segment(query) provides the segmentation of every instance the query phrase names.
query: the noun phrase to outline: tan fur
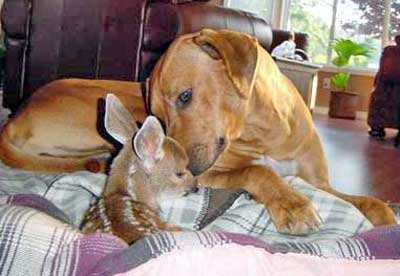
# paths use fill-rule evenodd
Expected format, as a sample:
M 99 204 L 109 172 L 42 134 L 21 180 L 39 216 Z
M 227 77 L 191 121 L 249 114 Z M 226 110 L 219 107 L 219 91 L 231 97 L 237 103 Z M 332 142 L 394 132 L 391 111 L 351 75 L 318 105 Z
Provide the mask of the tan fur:
M 142 99 L 139 83 L 119 81 L 72 79 L 65 79 L 52 82 L 35 92 L 27 104 L 5 126 L 0 135 L 0 159 L 5 163 L 10 166 L 28 170 L 43 171 L 70 171 L 83 170 L 87 168 L 88 161 L 92 161 L 94 155 L 108 153 L 114 150 L 113 146 L 99 134 L 97 128 L 98 112 L 98 101 L 108 93 L 112 92 L 122 99 L 128 109 L 141 123 L 146 115 Z M 100 170 L 104 170 L 104 164 L 101 164 Z
M 299 176 L 315 186 L 334 194 L 352 203 L 363 212 L 374 225 L 387 225 L 396 223 L 392 210 L 381 201 L 370 197 L 351 196 L 336 192 L 330 187 L 327 166 L 320 140 L 314 126 L 310 113 L 293 84 L 282 74 L 269 54 L 251 36 L 227 30 L 206 30 L 197 33 L 185 35 L 176 40 L 154 69 L 151 81 L 153 98 L 152 109 L 155 114 L 166 121 L 168 135 L 178 140 L 189 154 L 191 171 L 202 173 L 199 184 L 219 188 L 244 188 L 267 207 L 278 231 L 293 234 L 304 234 L 317 230 L 321 222 L 316 210 L 308 199 L 300 193 L 294 190 L 267 166 L 256 165 L 256 161 L 266 155 L 276 160 L 294 160 L 298 163 Z M 183 108 L 176 104 L 179 100 L 178 95 L 189 88 L 193 89 L 193 97 L 190 103 Z M 218 150 L 216 142 L 221 136 L 227 141 L 226 147 L 221 155 Z

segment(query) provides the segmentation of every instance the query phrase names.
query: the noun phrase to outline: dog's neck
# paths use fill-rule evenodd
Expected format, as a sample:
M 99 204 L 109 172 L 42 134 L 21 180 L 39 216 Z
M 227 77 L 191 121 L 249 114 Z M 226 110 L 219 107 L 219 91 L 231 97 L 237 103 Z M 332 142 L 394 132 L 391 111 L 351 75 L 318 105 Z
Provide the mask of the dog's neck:
M 277 160 L 290 159 L 290 156 L 285 156 L 289 151 L 287 147 L 293 148 L 294 153 L 299 143 L 293 136 L 293 133 L 300 133 L 298 122 L 299 118 L 296 119 L 296 113 L 305 111 L 299 109 L 304 108 L 296 101 L 303 101 L 299 95 L 293 95 L 294 91 L 292 85 L 280 71 L 273 59 L 267 52 L 260 50 L 257 74 L 246 112 L 246 116 L 241 135 L 232 145 L 233 149 L 240 151 L 252 152 L 256 156 L 260 156 L 266 154 Z M 258 116 L 253 115 L 252 112 L 257 109 Z M 253 143 L 249 144 L 250 139 Z

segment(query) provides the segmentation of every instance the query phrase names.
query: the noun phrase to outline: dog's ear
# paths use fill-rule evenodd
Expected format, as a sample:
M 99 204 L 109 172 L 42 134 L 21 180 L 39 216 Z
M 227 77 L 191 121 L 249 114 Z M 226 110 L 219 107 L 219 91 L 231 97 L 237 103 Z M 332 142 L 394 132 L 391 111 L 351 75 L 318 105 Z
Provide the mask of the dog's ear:
M 148 116 L 145 121 L 135 137 L 133 143 L 135 151 L 140 160 L 142 160 L 146 169 L 151 170 L 157 162 L 162 158 L 164 154 L 163 147 L 165 136 L 163 129 L 160 123 L 155 116 Z
M 106 98 L 105 119 L 105 128 L 110 135 L 121 144 L 124 144 L 127 140 L 132 138 L 133 134 L 137 132 L 138 128 L 134 118 L 123 105 L 119 99 L 113 94 L 107 94 Z
M 243 98 L 248 98 L 253 87 L 258 63 L 258 44 L 255 38 L 246 34 L 228 30 L 221 30 L 203 29 L 198 36 L 194 37 L 194 41 L 199 47 L 213 58 L 216 59 L 222 59 L 227 69 L 228 75 L 237 89 L 239 94 Z

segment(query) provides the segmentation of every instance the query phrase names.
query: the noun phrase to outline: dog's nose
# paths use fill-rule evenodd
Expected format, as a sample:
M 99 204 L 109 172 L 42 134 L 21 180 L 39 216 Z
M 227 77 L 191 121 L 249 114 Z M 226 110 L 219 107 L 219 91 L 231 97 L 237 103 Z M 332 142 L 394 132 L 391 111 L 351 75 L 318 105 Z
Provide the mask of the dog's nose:
M 223 150 L 225 148 L 226 142 L 224 137 L 219 137 L 217 140 L 217 148 L 219 152 Z
M 197 185 L 194 185 L 190 187 L 189 186 L 188 190 L 185 191 L 183 195 L 184 196 L 188 196 L 188 195 L 193 193 L 197 193 L 199 189 Z

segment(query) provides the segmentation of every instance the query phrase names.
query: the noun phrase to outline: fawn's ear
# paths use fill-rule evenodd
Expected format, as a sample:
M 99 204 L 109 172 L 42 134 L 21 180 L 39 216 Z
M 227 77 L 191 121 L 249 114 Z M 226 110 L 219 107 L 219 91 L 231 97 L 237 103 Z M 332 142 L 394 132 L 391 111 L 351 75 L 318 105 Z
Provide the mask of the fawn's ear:
M 142 126 L 136 135 L 133 142 L 135 151 L 138 157 L 143 161 L 146 168 L 150 170 L 164 155 L 163 147 L 163 143 L 165 138 L 165 134 L 161 125 L 157 118 L 153 116 L 148 116 Z
M 132 138 L 133 134 L 137 132 L 138 128 L 134 118 L 129 112 L 123 105 L 119 99 L 113 94 L 107 94 L 106 98 L 105 119 L 105 128 L 110 135 L 120 143 L 123 144 L 128 140 Z

